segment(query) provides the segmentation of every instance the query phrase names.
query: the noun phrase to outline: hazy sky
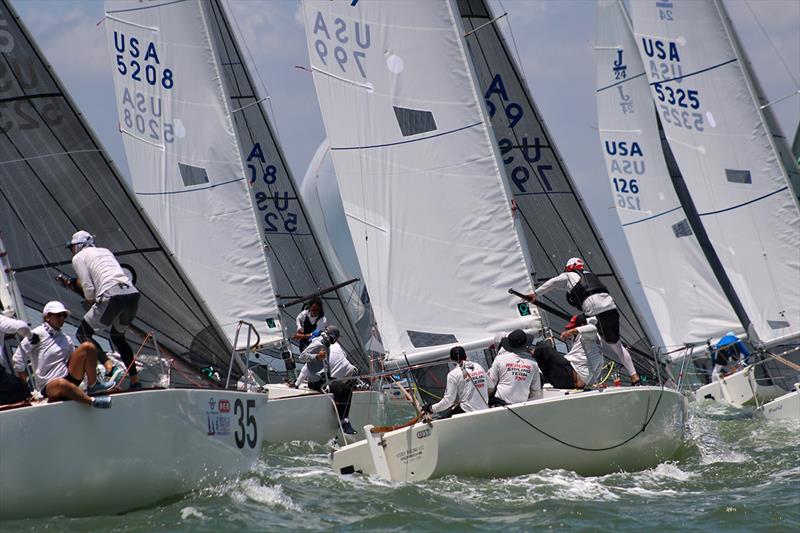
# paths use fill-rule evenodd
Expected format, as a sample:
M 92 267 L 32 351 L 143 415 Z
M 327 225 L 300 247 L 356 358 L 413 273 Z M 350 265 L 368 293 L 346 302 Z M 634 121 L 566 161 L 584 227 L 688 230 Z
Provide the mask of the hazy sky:
M 595 75 L 593 50 L 596 2 L 589 0 L 542 1 L 538 0 L 489 0 L 496 14 L 509 12 L 500 25 L 507 29 L 509 22 L 530 89 L 565 160 L 604 235 L 628 276 L 633 272 L 613 205 L 596 128 Z M 291 169 L 297 179 L 302 179 L 310 159 L 325 135 L 310 73 L 293 67 L 309 64 L 298 0 L 229 0 L 228 5 L 254 59 L 255 66 L 266 86 L 262 91 L 270 95 L 273 117 Z M 118 129 L 112 78 L 112 68 L 102 19 L 104 11 L 103 2 L 82 0 L 13 0 L 16 9 L 122 172 L 127 173 L 124 151 Z M 800 79 L 800 0 L 727 0 L 725 4 L 768 99 L 776 100 L 799 90 L 793 79 Z M 796 95 L 772 107 L 790 144 L 800 118 L 800 96 Z M 789 66 L 789 75 L 780 58 Z

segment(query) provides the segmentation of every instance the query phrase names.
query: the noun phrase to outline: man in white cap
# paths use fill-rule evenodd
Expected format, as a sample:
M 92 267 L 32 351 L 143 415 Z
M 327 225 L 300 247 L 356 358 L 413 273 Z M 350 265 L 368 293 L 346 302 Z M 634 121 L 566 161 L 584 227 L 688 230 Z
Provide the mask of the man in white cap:
M 62 328 L 69 312 L 60 301 L 51 301 L 46 304 L 42 312 L 44 320 L 43 324 L 33 329 L 29 338 L 24 338 L 13 355 L 13 366 L 19 378 L 24 381 L 27 379 L 27 360 L 31 360 L 34 369 L 35 385 L 48 401 L 71 400 L 78 401 L 97 408 L 110 408 L 112 399 L 108 396 L 91 397 L 91 395 L 107 392 L 117 384 L 111 382 L 103 382 L 97 379 L 97 350 L 91 342 L 83 342 L 75 349 L 69 336 L 63 333 Z M 86 393 L 79 387 L 85 376 L 88 384 Z
M 102 350 L 92 336 L 95 331 L 100 331 L 110 328 L 110 341 L 121 356 L 130 377 L 130 388 L 141 388 L 134 359 L 134 354 L 124 335 L 136 315 L 140 295 L 110 250 L 95 246 L 94 237 L 86 231 L 81 230 L 73 234 L 68 246 L 73 254 L 72 265 L 77 275 L 77 279 L 59 277 L 66 286 L 74 290 L 81 290 L 86 302 L 92 306 L 86 313 L 76 333 L 78 340 L 92 342 L 101 354 Z M 124 373 L 121 369 L 114 369 L 111 379 L 116 380 Z M 104 353 L 100 358 L 105 359 Z
M 527 334 L 522 329 L 517 329 L 505 336 L 501 336 L 495 344 L 499 344 L 498 354 L 493 361 L 489 371 L 488 389 L 490 397 L 490 403 L 491 407 L 514 404 L 542 398 L 542 390 L 540 374 L 540 369 L 536 361 L 532 359 L 530 351 L 532 336 Z
M 22 337 L 31 337 L 31 327 L 24 321 L 15 319 L 0 313 L 0 404 L 14 403 L 25 399 L 30 395 L 30 391 L 21 383 L 14 374 L 12 364 L 9 356 L 4 353 L 4 339 L 5 335 L 16 334 Z
M 559 288 L 567 291 L 567 299 L 570 304 L 583 312 L 585 316 L 595 316 L 599 322 L 597 328 L 601 338 L 615 354 L 621 362 L 630 376 L 633 385 L 640 385 L 640 380 L 628 351 L 620 342 L 619 325 L 619 314 L 613 299 L 597 276 L 587 270 L 581 258 L 572 258 L 567 261 L 564 272 L 548 280 L 541 285 L 532 293 L 525 297 L 532 302 L 554 289 Z

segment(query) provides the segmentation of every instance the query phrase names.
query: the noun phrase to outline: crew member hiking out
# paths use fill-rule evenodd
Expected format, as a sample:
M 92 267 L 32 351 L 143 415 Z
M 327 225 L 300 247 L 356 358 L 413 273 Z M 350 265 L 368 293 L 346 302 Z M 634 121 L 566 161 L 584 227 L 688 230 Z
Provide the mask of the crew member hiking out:
M 95 247 L 94 236 L 82 230 L 73 234 L 68 246 L 73 253 L 72 264 L 78 278 L 58 277 L 71 290 L 81 290 L 87 304 L 92 306 L 85 314 L 76 334 L 79 341 L 93 343 L 97 349 L 101 361 L 105 359 L 105 355 L 99 345 L 93 338 L 94 333 L 110 327 L 110 341 L 121 356 L 130 376 L 130 388 L 141 388 L 132 349 L 125 338 L 125 334 L 136 315 L 140 294 L 128 278 L 111 251 L 107 249 Z M 120 378 L 124 372 L 120 369 L 114 369 L 110 377 L 114 381 Z
M 713 383 L 723 377 L 738 370 L 747 363 L 747 359 L 752 355 L 742 341 L 730 330 L 726 335 L 719 340 L 714 347 L 712 355 L 713 369 L 711 379 Z
M 334 343 L 330 345 L 326 364 L 327 374 L 330 380 L 330 391 L 334 397 L 334 401 L 342 429 L 347 434 L 357 434 L 349 420 L 349 414 L 355 381 L 354 377 L 357 373 L 357 368 L 350 363 L 345 352 L 340 343 Z
M 451 408 L 450 416 L 484 409 L 488 408 L 487 374 L 477 362 L 467 361 L 467 355 L 463 347 L 457 346 L 450 350 L 450 359 L 457 364 L 447 375 L 445 393 L 441 400 L 433 405 L 425 404 L 422 409 L 425 414 L 440 413 Z
M 630 377 L 633 385 L 639 385 L 640 381 L 628 351 L 620 342 L 619 325 L 619 314 L 613 299 L 597 276 L 587 270 L 582 259 L 578 258 L 571 258 L 567 262 L 563 273 L 546 281 L 532 293 L 525 297 L 532 302 L 554 289 L 559 288 L 567 291 L 567 299 L 570 304 L 583 312 L 585 316 L 595 316 L 598 321 L 598 332 L 602 340 L 614 353 L 624 366 Z
M 309 388 L 319 392 L 325 383 L 325 361 L 329 354 L 331 345 L 335 344 L 338 341 L 340 333 L 338 327 L 329 324 L 319 336 L 315 338 L 297 358 L 299 362 L 305 363 L 295 384 L 296 387 L 300 387 L 306 380 Z

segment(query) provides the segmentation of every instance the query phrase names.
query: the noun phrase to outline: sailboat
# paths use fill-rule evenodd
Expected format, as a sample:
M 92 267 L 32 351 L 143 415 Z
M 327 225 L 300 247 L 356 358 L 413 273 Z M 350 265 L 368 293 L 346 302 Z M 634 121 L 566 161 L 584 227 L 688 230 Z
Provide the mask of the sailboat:
M 797 370 L 789 364 L 782 366 L 783 354 L 796 357 L 800 338 L 800 262 L 796 254 L 800 246 L 800 214 L 796 186 L 799 174 L 784 137 L 777 133 L 775 122 L 757 84 L 721 1 L 674 1 L 653 3 L 633 3 L 631 12 L 637 47 L 669 148 L 682 177 L 685 194 L 678 193 L 691 231 L 697 236 L 707 260 L 750 344 L 761 353 L 750 367 L 695 391 L 699 399 L 710 397 L 736 404 L 766 402 L 787 391 L 797 380 Z M 789 380 L 779 378 L 789 369 Z
M 112 250 L 135 280 L 141 294 L 138 316 L 127 334 L 130 342 L 159 357 L 174 388 L 115 393 L 111 410 L 94 410 L 76 402 L 28 403 L 2 406 L 0 421 L 0 520 L 41 516 L 115 513 L 146 505 L 249 471 L 260 455 L 267 396 L 229 390 L 203 372 L 204 368 L 224 369 L 235 380 L 244 374 L 245 366 L 230 351 L 204 303 L 139 205 L 8 1 L 0 3 L 3 43 L 0 64 L 0 97 L 4 103 L 4 134 L 0 140 L 0 225 L 11 271 L 4 270 L 4 294 L 11 294 L 17 311 L 24 305 L 38 313 L 47 301 L 59 298 L 78 319 L 83 313 L 80 297 L 56 284 L 53 278 L 70 264 L 70 254 L 63 244 L 77 228 L 91 229 L 100 245 Z
M 496 333 L 520 327 L 540 335 L 546 333 L 539 309 L 522 305 L 506 290 L 511 286 L 523 292 L 533 290 L 525 235 L 517 231 L 509 185 L 468 51 L 458 10 L 454 2 L 332 2 L 308 0 L 302 4 L 312 70 L 347 219 L 386 350 L 385 369 L 401 369 L 443 361 L 455 344 L 473 352 L 487 348 Z M 673 454 L 682 443 L 686 400 L 674 390 L 663 387 L 629 387 L 574 394 L 562 391 L 550 397 L 501 409 L 484 410 L 388 431 L 365 425 L 366 439 L 333 452 L 332 462 L 335 472 L 376 474 L 389 480 L 416 481 L 451 474 L 490 476 L 524 474 L 544 468 L 566 468 L 589 474 L 650 467 Z
M 315 236 L 317 232 L 298 193 L 245 60 L 220 2 L 141 2 L 133 1 L 106 3 L 106 26 L 111 53 L 120 124 L 136 194 L 197 288 L 232 345 L 238 320 L 245 320 L 256 328 L 263 358 L 278 358 L 292 349 L 286 340 L 294 335 L 294 319 L 304 301 L 318 295 L 323 298 L 329 323 L 339 326 L 343 334 L 340 342 L 364 375 L 370 372 L 371 362 L 344 303 L 344 291 L 338 292 L 328 260 Z M 338 427 L 329 396 L 308 390 L 298 390 L 279 384 L 266 385 L 272 404 L 269 418 L 263 420 L 268 441 L 327 440 L 336 435 Z M 355 421 L 376 420 L 377 392 L 356 392 L 352 414 Z

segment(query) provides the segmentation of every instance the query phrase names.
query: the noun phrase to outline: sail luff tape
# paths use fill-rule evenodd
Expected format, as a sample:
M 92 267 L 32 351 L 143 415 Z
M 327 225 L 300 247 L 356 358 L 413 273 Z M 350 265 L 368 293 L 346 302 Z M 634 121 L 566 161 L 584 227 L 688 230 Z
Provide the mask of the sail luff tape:
M 360 83 L 337 75 L 327 71 L 321 69 L 317 67 L 312 66 L 311 69 L 312 73 L 317 72 L 347 83 L 361 87 L 366 89 L 371 92 L 374 91 L 374 86 L 370 83 Z
M 140 24 L 123 19 L 114 16 L 107 13 L 105 16 L 105 18 L 113 20 L 120 23 L 125 24 L 144 29 L 154 32 L 158 32 L 160 31 L 159 27 L 153 27 Z
M 469 31 L 464 34 L 464 37 L 467 37 L 488 25 L 490 25 L 502 18 L 507 16 L 507 12 L 488 21 Z

